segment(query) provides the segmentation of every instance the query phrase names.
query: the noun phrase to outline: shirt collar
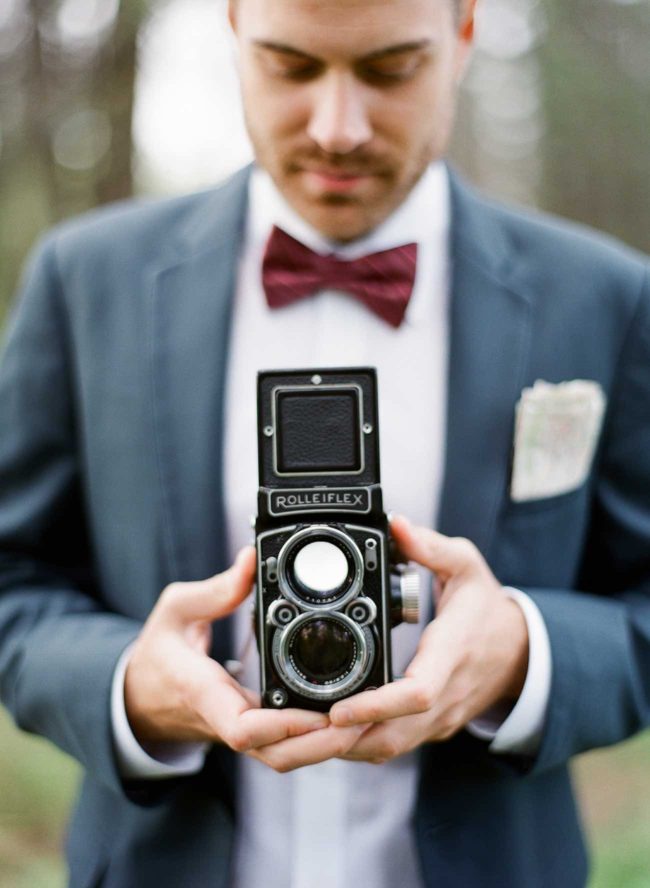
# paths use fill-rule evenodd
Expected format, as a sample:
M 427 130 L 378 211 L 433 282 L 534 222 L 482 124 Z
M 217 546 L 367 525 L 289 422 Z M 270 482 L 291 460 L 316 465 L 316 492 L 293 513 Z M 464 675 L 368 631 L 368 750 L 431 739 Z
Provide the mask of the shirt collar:
M 323 254 L 334 254 L 343 259 L 354 259 L 360 256 L 412 242 L 423 244 L 434 242 L 446 243 L 449 229 L 450 203 L 448 172 L 443 162 L 438 161 L 428 167 L 401 205 L 375 229 L 363 237 L 344 245 L 330 241 L 310 226 L 288 203 L 276 187 L 268 173 L 256 166 L 250 179 L 249 192 L 248 241 L 263 248 L 274 224 L 316 252 Z

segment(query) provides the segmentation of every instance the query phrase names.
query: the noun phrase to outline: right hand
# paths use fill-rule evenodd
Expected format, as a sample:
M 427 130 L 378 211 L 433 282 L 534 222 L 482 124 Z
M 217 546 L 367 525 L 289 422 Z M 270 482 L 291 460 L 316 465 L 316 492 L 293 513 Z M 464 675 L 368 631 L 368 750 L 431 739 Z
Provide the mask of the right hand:
M 326 714 L 296 709 L 278 711 L 260 708 L 259 695 L 242 686 L 217 662 L 208 656 L 212 636 L 211 622 L 226 616 L 236 609 L 250 592 L 255 577 L 255 551 L 251 546 L 241 550 L 232 568 L 204 581 L 171 584 L 164 589 L 135 643 L 127 667 L 124 686 L 125 708 L 131 729 L 139 743 L 204 741 L 224 743 L 235 751 L 249 753 L 280 772 L 342 754 L 357 741 L 361 728 L 339 728 L 332 726 Z

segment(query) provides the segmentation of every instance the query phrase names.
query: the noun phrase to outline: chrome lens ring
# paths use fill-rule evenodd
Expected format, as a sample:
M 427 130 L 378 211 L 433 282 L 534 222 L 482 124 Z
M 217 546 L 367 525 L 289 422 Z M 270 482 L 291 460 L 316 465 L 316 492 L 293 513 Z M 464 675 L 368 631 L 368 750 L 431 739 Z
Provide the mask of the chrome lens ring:
M 361 626 L 365 626 L 375 622 L 377 618 L 377 608 L 374 601 L 366 597 L 359 597 L 348 604 L 345 610 L 346 615 Z
M 292 623 L 275 633 L 272 646 L 272 655 L 275 666 L 282 677 L 287 687 L 304 697 L 322 701 L 333 701 L 348 695 L 361 685 L 367 677 L 374 661 L 376 648 L 373 633 L 370 628 L 360 626 L 344 614 L 337 611 L 322 611 L 318 610 L 301 614 Z M 340 623 L 352 635 L 355 645 L 354 657 L 350 666 L 340 678 L 320 684 L 310 681 L 297 667 L 291 653 L 291 644 L 296 632 L 306 623 L 316 620 L 329 620 Z
M 313 610 L 328 610 L 334 605 L 340 609 L 357 596 L 362 587 L 364 571 L 363 558 L 356 544 L 352 538 L 338 529 L 325 525 L 314 525 L 298 532 L 289 538 L 282 547 L 278 556 L 278 584 L 283 595 L 303 610 L 307 607 Z M 353 576 L 350 584 L 343 594 L 334 594 L 320 600 L 301 596 L 293 587 L 289 575 L 289 561 L 294 553 L 308 543 L 316 540 L 335 543 L 351 559 L 353 567 Z
M 281 598 L 272 602 L 268 608 L 266 620 L 267 624 L 280 628 L 287 625 L 298 616 L 298 610 L 293 603 L 288 602 Z

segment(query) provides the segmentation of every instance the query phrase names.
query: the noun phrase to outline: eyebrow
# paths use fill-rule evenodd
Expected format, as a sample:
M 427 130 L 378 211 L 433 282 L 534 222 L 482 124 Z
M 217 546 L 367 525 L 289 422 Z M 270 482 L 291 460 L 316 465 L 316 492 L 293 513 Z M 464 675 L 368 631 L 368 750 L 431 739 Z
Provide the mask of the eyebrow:
M 429 48 L 433 42 L 430 38 L 420 40 L 407 42 L 382 48 L 365 55 L 356 60 L 358 62 L 367 62 L 393 55 L 417 51 Z M 253 44 L 261 48 L 305 59 L 319 60 L 316 57 L 312 56 L 305 52 L 288 45 L 266 40 L 254 40 Z

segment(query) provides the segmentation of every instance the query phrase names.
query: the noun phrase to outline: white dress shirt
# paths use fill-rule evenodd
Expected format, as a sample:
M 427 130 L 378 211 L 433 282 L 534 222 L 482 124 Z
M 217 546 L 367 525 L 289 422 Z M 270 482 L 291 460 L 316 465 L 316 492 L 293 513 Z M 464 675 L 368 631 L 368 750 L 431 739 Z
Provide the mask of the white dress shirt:
M 447 385 L 449 273 L 449 188 L 446 168 L 439 162 L 428 169 L 405 201 L 384 223 L 364 238 L 344 246 L 326 241 L 289 207 L 264 171 L 254 170 L 250 184 L 248 220 L 242 248 L 234 303 L 226 400 L 224 487 L 230 559 L 244 545 L 253 541 L 248 518 L 255 513 L 257 489 L 256 375 L 258 370 L 296 367 L 375 366 L 378 372 L 380 442 L 382 481 L 386 509 L 406 514 L 413 523 L 435 527 L 443 475 Z M 413 752 L 380 766 L 337 759 L 282 775 L 245 755 L 240 758 L 238 797 L 240 819 L 237 826 L 232 888 L 395 888 L 422 888 L 411 827 L 417 780 L 417 756 Z M 330 289 L 281 309 L 269 310 L 264 297 L 260 272 L 264 247 L 274 223 L 316 251 L 348 259 L 411 242 L 418 244 L 416 281 L 403 324 L 396 330 L 351 296 Z M 496 752 L 533 752 L 539 743 L 550 689 L 551 659 L 547 632 L 537 607 L 523 592 L 507 590 L 524 612 L 529 634 L 529 667 L 522 695 L 506 718 L 490 712 L 467 726 L 474 734 L 491 740 L 490 749 Z M 123 684 L 130 648 L 126 648 L 117 666 L 113 682 L 112 717 L 118 759 L 124 776 L 160 778 L 200 770 L 206 744 L 159 744 L 142 749 L 131 733 L 124 708 Z M 392 631 L 394 671 L 401 674 L 412 658 L 424 623 L 431 619 L 430 575 L 420 567 L 425 602 L 420 625 L 403 625 Z M 250 604 L 243 605 L 236 618 L 236 651 L 247 651 L 240 680 L 250 687 L 259 687 L 257 651 L 250 642 Z

